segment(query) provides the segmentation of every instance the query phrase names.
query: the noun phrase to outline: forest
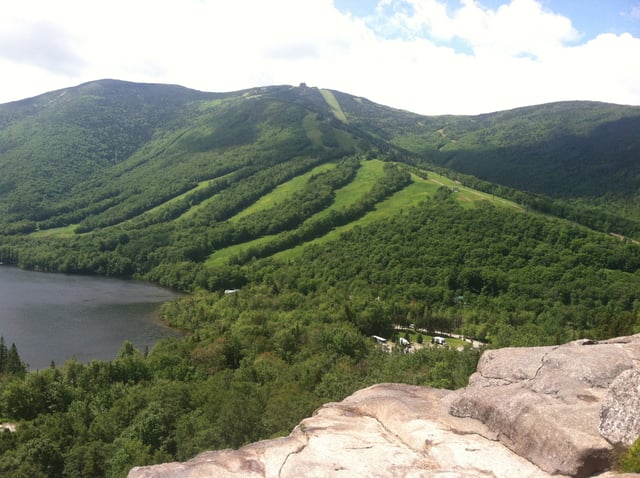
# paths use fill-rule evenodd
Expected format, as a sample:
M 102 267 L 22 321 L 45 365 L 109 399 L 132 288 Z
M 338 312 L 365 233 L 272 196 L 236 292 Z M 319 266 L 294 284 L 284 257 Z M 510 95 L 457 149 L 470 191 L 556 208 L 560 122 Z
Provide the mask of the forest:
M 16 431 L 0 431 L 0 475 L 15 477 L 125 477 L 132 466 L 188 459 L 203 450 L 234 447 L 265 438 L 282 436 L 325 402 L 340 400 L 362 387 L 385 381 L 454 389 L 465 386 L 483 351 L 451 336 L 448 348 L 429 344 L 435 332 L 474 338 L 491 347 L 554 345 L 581 338 L 601 339 L 640 332 L 640 230 L 635 202 L 633 155 L 638 145 L 630 130 L 638 111 L 597 104 L 555 104 L 477 117 L 424 117 L 387 108 L 350 95 L 312 88 L 276 87 L 221 94 L 108 81 L 0 107 L 0 262 L 33 270 L 139 278 L 189 293 L 184 298 L 162 305 L 162 320 L 185 333 L 184 339 L 165 339 L 143 352 L 126 342 L 113 360 L 82 363 L 75 360 L 28 372 L 15 347 L 0 340 L 0 421 L 17 425 Z M 601 148 L 590 148 L 604 132 L 619 141 L 609 176 L 599 162 L 609 163 Z M 545 182 L 559 156 L 570 173 L 580 159 L 589 182 L 569 173 Z M 400 347 L 382 348 L 371 336 L 383 336 L 395 345 L 401 336 L 412 343 L 412 354 Z M 510 170 L 500 165 L 514 157 L 521 165 Z M 522 187 L 522 175 L 532 178 L 530 191 Z M 495 171 L 512 171 L 508 177 L 498 178 Z
M 146 354 L 125 343 L 115 360 L 84 364 L 72 361 L 35 372 L 5 373 L 0 383 L 0 415 L 21 424 L 16 433 L 1 433 L 0 471 L 8 476 L 125 476 L 130 466 L 187 459 L 202 450 L 237 446 L 264 438 L 288 434 L 298 421 L 323 403 L 338 400 L 367 385 L 389 381 L 450 388 L 464 387 L 479 358 L 480 350 L 428 347 L 411 354 L 382 351 L 370 337 L 374 334 L 392 338 L 406 335 L 414 344 L 420 340 L 410 323 L 420 330 L 456 332 L 488 342 L 491 347 L 558 344 L 580 337 L 603 338 L 640 332 L 640 303 L 637 299 L 640 246 L 560 220 L 552 220 L 531 213 L 509 212 L 486 203 L 470 209 L 458 205 L 452 192 L 442 187 L 434 197 L 396 216 L 343 234 L 339 240 L 307 248 L 298 258 L 280 261 L 272 257 L 208 271 L 202 263 L 182 263 L 175 271 L 219 284 L 238 283 L 237 293 L 200 289 L 186 298 L 163 305 L 163 316 L 171 325 L 189 332 L 186 340 L 165 339 Z

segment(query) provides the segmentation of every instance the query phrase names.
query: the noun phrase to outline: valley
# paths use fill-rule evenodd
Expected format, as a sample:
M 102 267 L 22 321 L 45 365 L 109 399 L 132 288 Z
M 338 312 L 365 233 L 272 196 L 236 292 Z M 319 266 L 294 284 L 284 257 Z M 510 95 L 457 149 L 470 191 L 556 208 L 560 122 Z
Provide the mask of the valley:
M 112 360 L 61 363 L 48 369 L 0 377 L 0 420 L 18 424 L 16 434 L 0 434 L 0 473 L 9 476 L 82 476 L 83 470 L 95 470 L 92 476 L 125 477 L 131 466 L 189 459 L 202 450 L 236 448 L 253 441 L 285 435 L 323 403 L 340 401 L 357 390 L 386 381 L 451 389 L 465 387 L 481 355 L 476 348 L 427 347 L 412 354 L 380 351 L 372 335 L 399 341 L 398 327 L 414 325 L 431 337 L 435 331 L 480 340 L 489 348 L 556 346 L 581 338 L 597 341 L 640 332 L 640 210 L 637 206 L 640 108 L 581 102 L 560 103 L 476 116 L 419 116 L 340 92 L 282 85 L 228 93 L 206 93 L 165 85 L 145 85 L 105 79 L 0 107 L 0 262 L 38 271 L 139 279 L 188 293 L 185 297 L 164 303 L 160 312 L 166 324 L 185 332 L 184 338 L 165 338 L 147 353 L 125 345 Z

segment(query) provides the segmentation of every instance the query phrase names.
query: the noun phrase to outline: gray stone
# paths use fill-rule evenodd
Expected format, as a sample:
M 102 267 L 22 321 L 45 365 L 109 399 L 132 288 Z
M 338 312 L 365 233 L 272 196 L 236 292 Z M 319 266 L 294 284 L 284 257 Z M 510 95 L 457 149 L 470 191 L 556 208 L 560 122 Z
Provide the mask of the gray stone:
M 631 445 L 640 435 L 640 371 L 636 369 L 631 369 L 623 372 L 616 378 L 609 388 L 601 407 L 599 430 L 603 437 L 613 444 Z
M 514 477 L 535 478 L 548 477 L 546 473 L 501 445 L 487 428 L 477 421 L 450 416 L 447 412 L 452 392 L 422 387 L 394 384 L 381 384 L 360 391 L 341 402 L 327 404 L 315 412 L 313 416 L 302 421 L 288 437 L 260 442 L 235 450 L 226 450 L 204 453 L 187 462 L 135 468 L 129 473 L 129 478 L 272 477 L 290 478 L 309 477 L 375 477 L 510 478 Z
M 640 335 L 602 342 L 578 341 L 556 347 L 542 347 L 485 351 L 467 388 L 459 392 L 459 396 L 452 404 L 450 411 L 453 415 L 478 419 L 498 435 L 501 442 L 517 453 L 551 474 L 561 474 L 579 477 L 588 476 L 607 469 L 610 465 L 614 451 L 612 445 L 599 434 L 601 404 L 610 386 L 621 373 L 638 367 L 637 356 L 640 340 Z

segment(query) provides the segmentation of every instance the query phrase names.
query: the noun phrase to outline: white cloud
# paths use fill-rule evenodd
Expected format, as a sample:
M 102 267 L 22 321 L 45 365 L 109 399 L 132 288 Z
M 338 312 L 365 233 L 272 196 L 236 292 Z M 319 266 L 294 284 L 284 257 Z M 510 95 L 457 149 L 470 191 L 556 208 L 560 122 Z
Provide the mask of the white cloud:
M 558 80 L 558 85 L 563 88 L 565 95 L 573 95 L 581 99 L 590 99 L 628 104 L 640 104 L 640 64 L 632 59 L 640 57 L 640 40 L 626 33 L 621 35 L 609 34 L 603 34 L 584 44 L 563 50 L 551 61 L 545 67 L 551 71 L 556 71 L 563 77 Z
M 436 0 L 383 0 L 379 5 L 376 18 L 371 21 L 376 26 L 384 22 L 384 17 L 390 15 L 387 25 L 387 35 L 394 33 L 406 37 L 408 31 L 415 35 L 427 35 L 436 41 L 450 41 L 457 38 L 466 42 L 473 51 L 488 49 L 497 50 L 513 55 L 528 54 L 539 56 L 551 49 L 560 47 L 566 43 L 578 40 L 579 35 L 572 25 L 569 19 L 545 9 L 539 1 L 531 0 L 513 0 L 495 10 L 491 10 L 475 0 L 462 0 L 462 7 L 448 11 L 446 3 Z
M 541 1 L 513 0 L 496 9 L 486 8 L 480 0 L 464 0 L 453 9 L 442 0 L 381 0 L 374 16 L 364 19 L 339 12 L 330 0 L 135 0 L 56 0 L 23 0 L 5 5 L 0 20 L 0 65 L 3 75 L 0 103 L 100 78 L 117 78 L 133 81 L 174 83 L 207 91 L 228 91 L 271 84 L 306 84 L 341 90 L 392 106 L 427 114 L 485 112 L 562 99 L 591 99 L 640 105 L 640 71 L 634 58 L 640 58 L 640 40 L 630 35 L 603 35 L 583 44 L 570 20 L 547 9 Z
M 541 4 L 533 0 L 513 0 L 511 4 L 501 6 L 494 12 L 481 8 L 474 0 L 467 0 L 463 11 L 468 10 L 474 12 L 471 21 L 467 21 L 464 29 L 460 29 L 459 35 L 464 35 L 465 31 L 474 32 L 466 37 L 473 44 L 503 51 L 511 55 L 530 54 L 541 57 L 550 51 L 561 47 L 567 43 L 577 40 L 579 36 L 568 18 L 549 12 L 542 8 Z M 481 24 L 483 28 L 473 29 L 475 17 L 483 18 Z
M 53 73 L 72 74 L 79 72 L 85 63 L 74 51 L 73 42 L 59 26 L 42 20 L 33 23 L 19 22 L 0 32 L 0 57 L 19 63 L 25 63 L 40 67 Z

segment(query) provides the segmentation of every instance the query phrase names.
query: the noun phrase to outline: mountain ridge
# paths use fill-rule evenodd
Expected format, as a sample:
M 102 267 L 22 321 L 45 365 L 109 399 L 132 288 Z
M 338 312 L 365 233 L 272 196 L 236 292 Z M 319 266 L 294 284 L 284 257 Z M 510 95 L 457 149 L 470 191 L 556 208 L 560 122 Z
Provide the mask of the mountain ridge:
M 169 233 L 175 218 L 192 208 L 211 203 L 211 197 L 235 197 L 224 212 L 214 212 L 214 221 L 226 220 L 283 182 L 324 162 L 355 155 L 403 164 L 402 168 L 424 167 L 493 196 L 503 196 L 526 207 L 563 217 L 602 231 L 640 237 L 640 208 L 635 209 L 636 151 L 640 144 L 632 134 L 640 109 L 592 102 L 563 102 L 475 116 L 424 116 L 376 104 L 364 98 L 303 85 L 261 87 L 226 93 L 205 93 L 174 85 L 128 83 L 117 80 L 100 80 L 0 106 L 0 167 L 5 171 L 0 180 L 0 231 L 12 235 L 48 231 L 79 235 L 109 228 L 107 243 L 133 237 L 128 220 L 156 235 Z M 202 238 L 198 247 L 183 246 L 182 258 L 204 260 L 221 242 Z M 560 185 L 568 191 L 559 199 L 514 189 L 509 184 L 536 190 L 542 181 L 552 191 Z M 599 127 L 611 133 L 585 164 L 570 163 L 593 144 L 600 144 Z M 588 139 L 570 144 L 571 155 L 564 159 L 566 130 Z M 612 141 L 619 143 L 625 154 L 601 154 Z M 569 197 L 580 188 L 590 194 L 587 198 Z M 152 210 L 157 211 L 153 223 L 141 218 Z M 305 218 L 299 214 L 290 227 L 299 227 Z M 495 182 L 483 181 L 459 172 L 464 171 Z M 615 121 L 630 122 L 618 132 Z M 253 191 L 239 192 L 245 182 Z M 84 272 L 103 267 L 83 266 Z M 131 265 L 120 273 L 131 274 Z M 297 242 L 310 233 L 298 234 Z
M 175 131 L 181 124 L 170 118 L 182 115 L 182 122 L 195 120 L 200 113 L 184 109 L 198 101 L 212 102 L 235 98 L 253 98 L 264 95 L 299 106 L 338 121 L 330 126 L 359 137 L 375 149 L 394 150 L 400 155 L 475 176 L 507 186 L 569 199 L 577 194 L 588 198 L 591 203 L 604 195 L 635 200 L 635 156 L 639 147 L 633 136 L 640 108 L 593 102 L 560 102 L 474 116 L 424 116 L 375 104 L 363 98 L 332 91 L 332 95 L 349 118 L 348 122 L 337 120 L 329 104 L 319 88 L 280 86 L 255 88 L 227 93 L 207 93 L 172 85 L 130 83 L 117 80 L 100 80 L 0 106 L 0 124 L 4 125 L 0 142 L 3 162 L 17 161 L 13 156 L 28 154 L 32 157 L 45 154 L 49 159 L 41 168 L 28 170 L 19 175 L 20 186 L 6 179 L 0 186 L 0 199 L 15 188 L 29 189 L 30 176 L 38 177 L 39 173 L 59 175 L 56 169 L 73 162 L 72 170 L 57 179 L 61 183 L 76 183 L 129 157 L 151 139 L 158 127 Z M 610 124 L 613 118 L 626 121 L 623 129 L 612 124 L 597 138 L 614 136 L 595 155 L 593 167 L 576 162 L 593 144 L 572 138 L 541 142 L 547 135 L 557 136 L 571 124 L 575 133 L 584 134 L 584 124 L 591 127 L 601 123 Z M 16 124 L 15 111 L 40 104 L 44 99 L 54 112 L 36 120 L 36 124 L 55 128 L 49 132 L 38 125 L 38 135 L 46 140 L 28 147 L 28 139 L 34 137 L 34 126 Z M 13 210 L 30 209 L 40 200 L 24 190 L 25 199 L 13 205 Z M 73 104 L 65 95 L 88 98 L 85 104 Z M 530 147 L 513 149 L 515 144 L 522 144 L 523 136 L 534 141 Z M 238 131 L 225 131 L 225 137 L 238 141 Z M 248 128 L 246 111 L 236 118 Z M 487 132 L 500 126 L 502 138 Z M 55 146 L 60 136 L 67 136 L 66 145 Z M 529 138 L 534 125 L 542 136 Z M 210 137 L 211 145 L 220 144 L 222 137 Z M 637 217 L 635 211 L 622 211 L 624 217 Z M 619 144 L 619 149 L 605 154 L 611 144 Z M 59 191 L 49 189 L 47 198 L 55 198 Z M 71 136 L 78 127 L 83 139 Z M 88 156 L 94 157 L 92 166 L 82 159 Z M 607 174 L 616 180 L 616 185 L 606 179 Z M 41 106 L 38 111 L 41 117 L 47 108 Z M 57 133 L 54 124 L 66 128 Z M 519 122 L 512 125 L 514 115 Z

